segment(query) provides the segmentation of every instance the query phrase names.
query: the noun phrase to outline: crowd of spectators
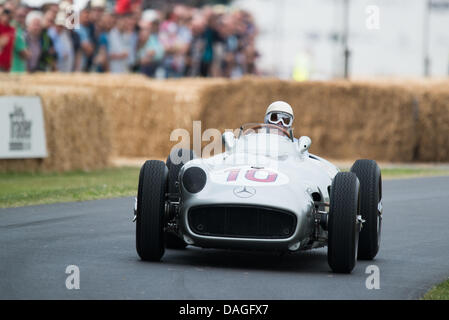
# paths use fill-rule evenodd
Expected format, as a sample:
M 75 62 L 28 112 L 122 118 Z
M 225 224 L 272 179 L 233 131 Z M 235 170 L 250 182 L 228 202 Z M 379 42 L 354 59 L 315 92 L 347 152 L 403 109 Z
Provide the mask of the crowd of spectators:
M 139 72 L 151 77 L 163 78 L 168 77 L 201 76 L 238 77 L 245 74 L 257 73 L 256 66 L 257 52 L 255 48 L 255 39 L 257 32 L 252 16 L 248 12 L 223 6 L 207 6 L 196 8 L 180 4 L 170 6 L 166 8 L 142 10 L 142 0 L 121 0 L 111 3 L 106 0 L 90 0 L 83 9 L 77 10 L 73 5 L 73 0 L 63 0 L 58 3 L 47 3 L 38 8 L 29 7 L 14 0 L 0 0 L 0 71 L 17 73 L 43 71 L 76 72 L 103 72 L 120 73 Z

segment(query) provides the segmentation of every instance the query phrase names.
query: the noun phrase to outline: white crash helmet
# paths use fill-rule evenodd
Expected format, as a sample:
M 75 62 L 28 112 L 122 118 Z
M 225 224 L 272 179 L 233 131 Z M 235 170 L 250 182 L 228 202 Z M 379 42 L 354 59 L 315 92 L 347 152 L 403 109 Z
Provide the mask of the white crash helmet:
M 278 125 L 282 123 L 283 126 L 287 128 L 291 128 L 294 118 L 292 107 L 287 103 L 283 101 L 275 101 L 269 105 L 266 111 L 264 122 L 266 123 Z

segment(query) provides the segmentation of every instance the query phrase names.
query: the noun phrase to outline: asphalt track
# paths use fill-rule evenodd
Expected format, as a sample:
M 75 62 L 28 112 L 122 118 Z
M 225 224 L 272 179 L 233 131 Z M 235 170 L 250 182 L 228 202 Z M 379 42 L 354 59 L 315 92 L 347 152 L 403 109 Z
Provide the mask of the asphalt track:
M 285 255 L 266 253 L 190 248 L 183 251 L 167 250 L 162 262 L 156 263 L 141 262 L 138 258 L 135 250 L 134 225 L 131 221 L 132 198 L 127 198 L 4 209 L 0 209 L 0 299 L 418 299 L 433 285 L 449 277 L 449 177 L 413 179 L 384 181 L 384 215 L 382 240 L 380 252 L 374 261 L 359 261 L 351 275 L 332 274 L 327 264 L 326 249 L 322 249 Z M 78 265 L 80 272 L 80 290 L 68 290 L 65 285 L 66 276 L 65 271 L 68 265 Z M 378 266 L 380 271 L 380 289 L 367 289 L 365 283 L 367 276 L 366 267 L 372 264 Z

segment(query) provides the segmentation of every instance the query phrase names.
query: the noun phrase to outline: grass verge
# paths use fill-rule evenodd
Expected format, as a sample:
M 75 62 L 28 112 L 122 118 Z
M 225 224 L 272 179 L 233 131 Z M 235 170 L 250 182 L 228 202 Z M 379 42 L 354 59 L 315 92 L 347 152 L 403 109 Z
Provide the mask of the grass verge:
M 139 168 L 131 167 L 124 167 L 86 172 L 78 171 L 56 174 L 58 173 L 0 173 L 0 207 L 14 207 L 28 205 L 43 204 L 61 202 L 80 201 L 98 199 L 128 196 L 136 194 L 139 172 Z
M 135 167 L 122 167 L 88 172 L 77 171 L 57 174 L 58 173 L 0 173 L 0 207 L 14 207 L 28 205 L 44 204 L 60 202 L 80 201 L 118 197 L 135 195 L 137 191 L 139 168 Z M 388 168 L 382 170 L 383 179 L 444 175 L 449 175 L 449 170 L 445 170 L 429 168 Z
M 449 170 L 445 169 L 435 168 L 383 168 L 382 171 L 382 178 L 390 179 L 397 178 L 411 178 L 415 177 L 436 176 L 445 176 L 449 175 Z
M 423 299 L 426 300 L 449 300 L 449 279 L 429 290 L 424 296 Z

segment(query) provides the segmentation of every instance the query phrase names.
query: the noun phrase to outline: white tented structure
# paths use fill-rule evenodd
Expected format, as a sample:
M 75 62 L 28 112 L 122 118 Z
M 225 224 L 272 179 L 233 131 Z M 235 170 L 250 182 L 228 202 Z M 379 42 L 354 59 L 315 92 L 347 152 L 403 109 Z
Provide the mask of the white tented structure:
M 257 47 L 261 54 L 258 64 L 259 69 L 265 74 L 291 79 L 295 73 L 305 73 L 307 79 L 328 79 L 344 76 L 344 51 L 343 39 L 346 22 L 348 33 L 348 48 L 350 52 L 349 74 L 353 77 L 390 76 L 423 76 L 426 72 L 425 61 L 428 56 L 427 74 L 434 76 L 447 76 L 449 72 L 449 0 L 263 0 L 235 0 L 233 6 L 248 10 L 254 16 L 260 32 L 257 41 Z

